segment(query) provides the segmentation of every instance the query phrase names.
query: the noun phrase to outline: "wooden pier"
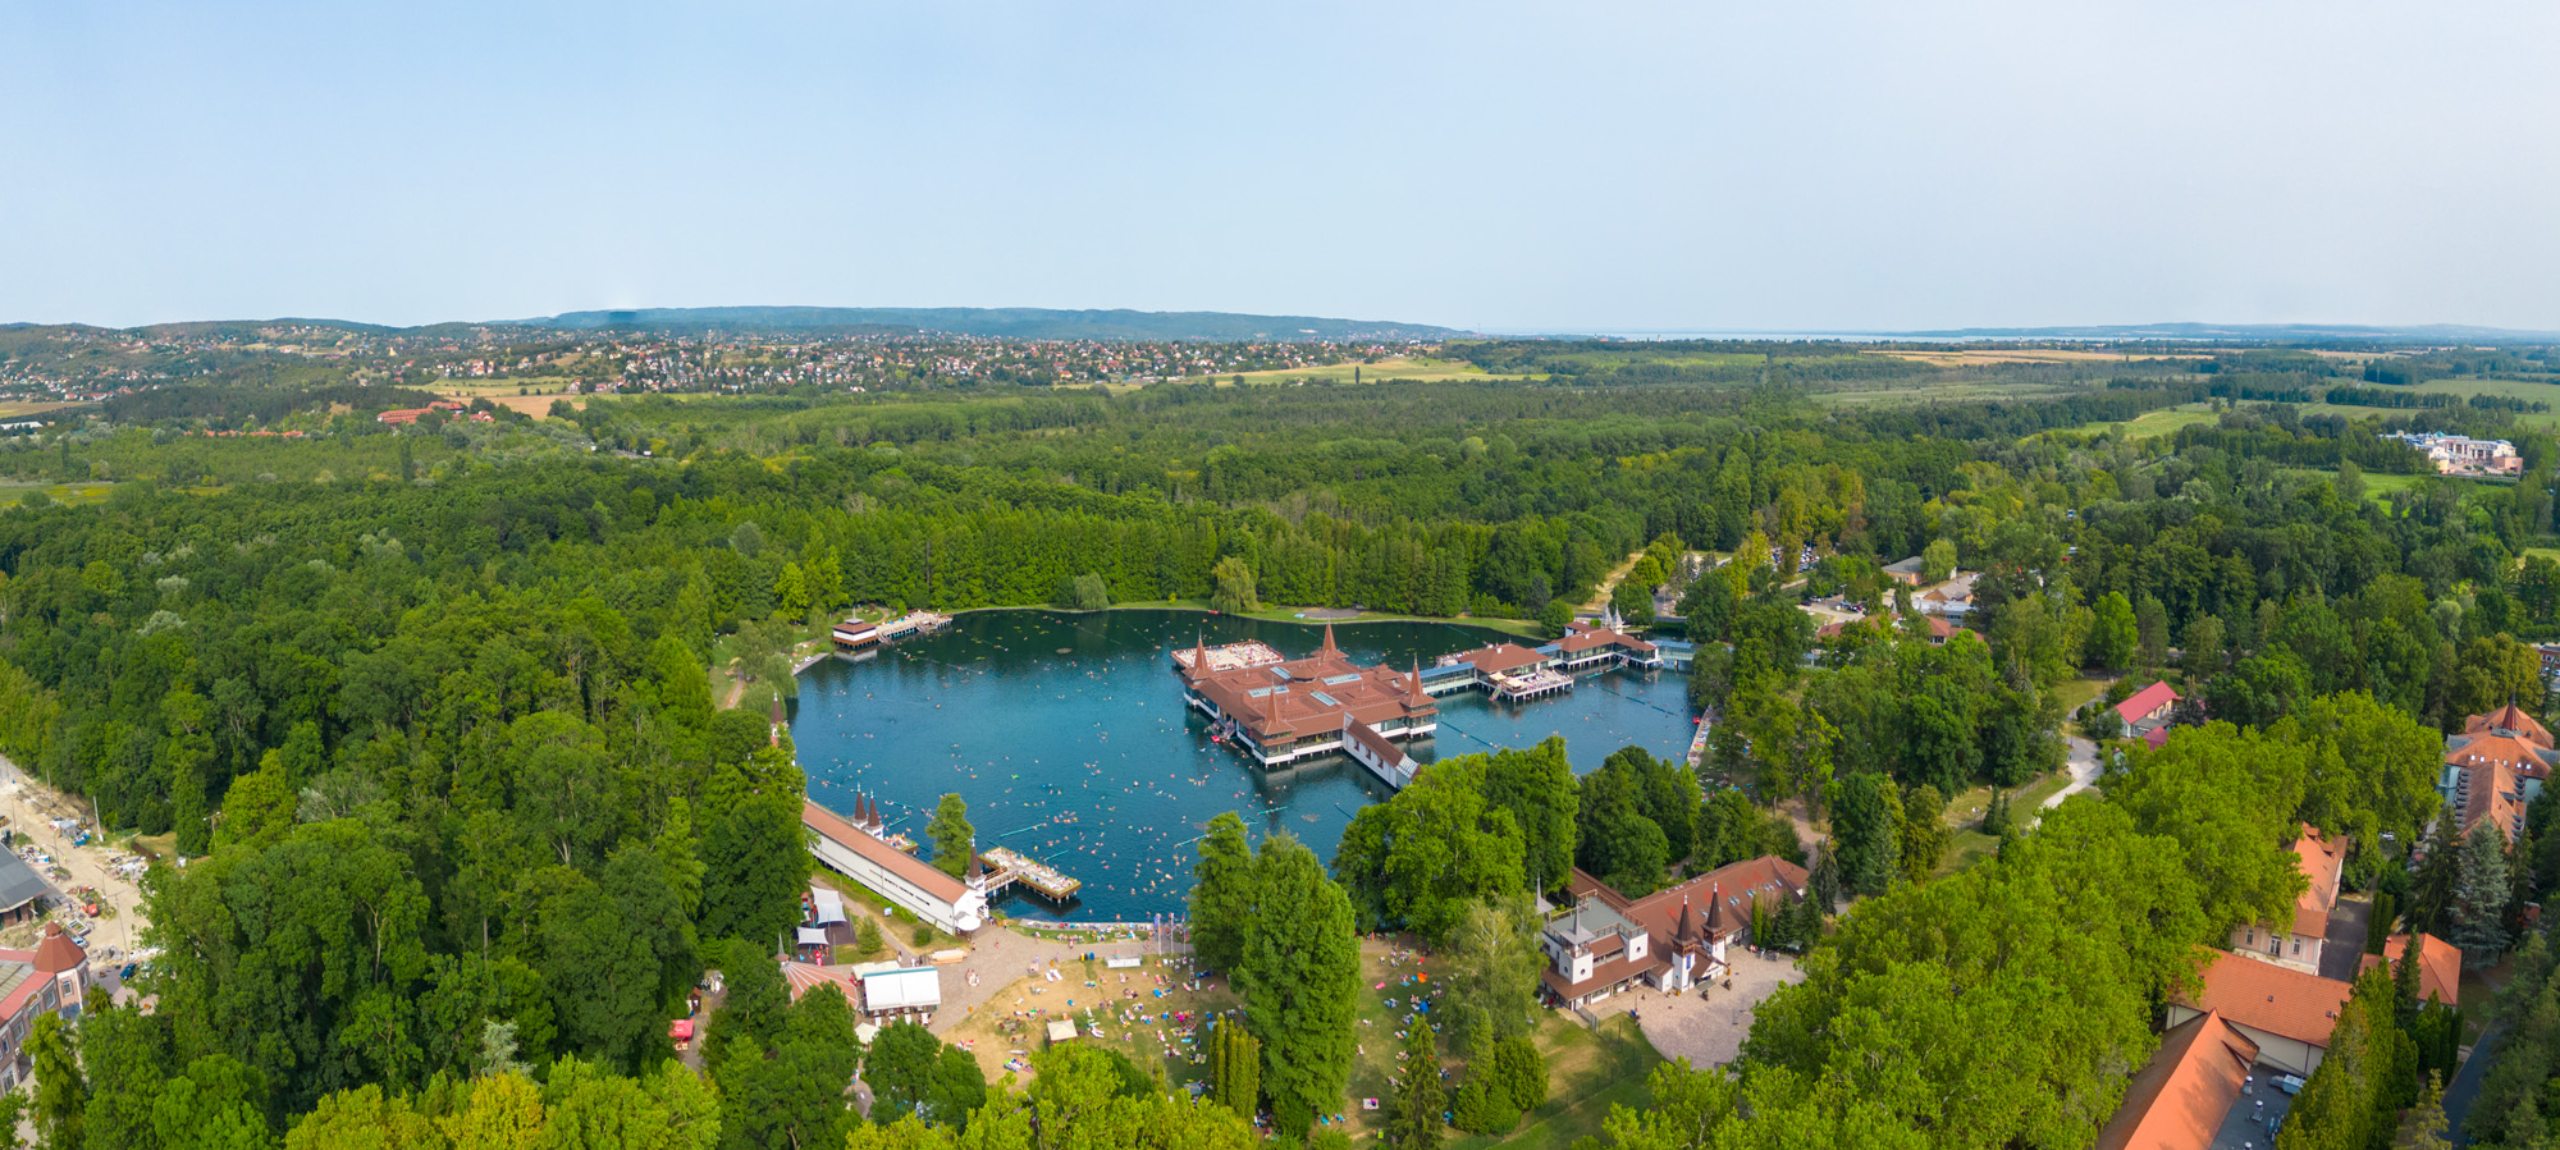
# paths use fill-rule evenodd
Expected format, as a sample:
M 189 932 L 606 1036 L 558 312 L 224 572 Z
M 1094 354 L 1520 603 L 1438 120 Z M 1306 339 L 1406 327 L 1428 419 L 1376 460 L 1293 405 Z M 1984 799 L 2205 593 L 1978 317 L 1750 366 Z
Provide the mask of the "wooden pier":
M 1537 669 L 1518 675 L 1495 673 L 1489 675 L 1493 697 L 1504 702 L 1521 702 L 1571 691 L 1576 683 L 1573 677 L 1555 670 Z
M 979 853 L 979 860 L 990 871 L 984 888 L 990 897 L 1018 882 L 1052 901 L 1063 902 L 1073 898 L 1082 887 L 1080 881 L 1008 848 L 994 847 Z

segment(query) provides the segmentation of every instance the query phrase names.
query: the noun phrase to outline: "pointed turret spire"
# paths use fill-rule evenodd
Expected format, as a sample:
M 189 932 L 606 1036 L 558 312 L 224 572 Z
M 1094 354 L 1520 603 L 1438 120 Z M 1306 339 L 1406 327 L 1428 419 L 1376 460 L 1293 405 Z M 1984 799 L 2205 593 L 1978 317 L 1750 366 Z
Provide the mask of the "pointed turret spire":
M 1705 927 L 1710 934 L 1719 933 L 1723 930 L 1723 903 L 1720 892 L 1720 882 L 1711 887 L 1710 904 L 1706 916 Z
M 1205 644 L 1205 634 L 1196 632 L 1195 657 L 1190 668 L 1191 677 L 1197 679 L 1205 677 L 1209 671 L 1207 650 Z
M 1326 623 L 1323 636 L 1322 653 L 1327 654 L 1340 654 L 1335 642 L 1334 631 L 1332 623 Z
M 1409 706 L 1417 708 L 1426 705 L 1427 699 L 1419 672 L 1418 657 L 1412 663 L 1410 688 L 1407 699 Z
M 1696 924 L 1688 898 L 1684 892 L 1680 913 L 1673 938 L 1674 944 L 1689 944 L 1698 941 Z

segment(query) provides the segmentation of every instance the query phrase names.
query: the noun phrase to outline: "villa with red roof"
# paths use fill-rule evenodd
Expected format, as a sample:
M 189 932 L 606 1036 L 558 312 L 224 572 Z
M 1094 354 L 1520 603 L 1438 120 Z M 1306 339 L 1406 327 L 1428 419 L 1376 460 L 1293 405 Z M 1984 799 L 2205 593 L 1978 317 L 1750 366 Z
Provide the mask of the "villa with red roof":
M 2174 998 L 2167 1006 L 2167 1021 L 2173 1028 L 2201 1015 L 2213 1013 L 2259 1048 L 2257 1061 L 2288 1073 L 2308 1077 L 2324 1058 L 2338 1016 L 2352 993 L 2352 984 L 2231 953 L 2219 953 L 2201 972 L 2201 990 Z
M 2421 1002 L 2439 1002 L 2448 1006 L 2459 1006 L 2461 951 L 2445 940 L 2429 935 L 2422 935 L 2423 941 L 2420 951 L 2420 980 L 2418 997 Z M 2388 960 L 2396 965 L 2407 948 L 2409 935 L 2391 935 L 2386 939 L 2382 954 L 2362 956 L 2360 971 L 2368 971 Z
M 1540 976 L 1544 998 L 1561 1006 L 1580 1006 L 1642 983 L 1669 992 L 1704 984 L 1725 975 L 1729 945 L 1747 935 L 1754 907 L 1765 904 L 1771 912 L 1806 894 L 1808 875 L 1804 868 L 1771 855 L 1737 862 L 1633 901 L 1577 868 L 1572 875 L 1573 908 L 1546 923 L 1539 944 L 1548 961 Z
M 2321 836 L 2315 828 L 2305 823 L 2291 848 L 2297 859 L 2297 867 L 2308 879 L 2306 890 L 2297 898 L 2290 921 L 2276 924 L 2251 923 L 2232 929 L 2227 944 L 2232 951 L 2313 973 L 2319 973 L 2329 918 L 2340 893 L 2345 841 Z
M 2113 708 L 2122 720 L 2127 734 L 2140 739 L 2155 748 L 2166 742 L 2170 712 L 2182 698 L 2164 682 L 2154 682 Z

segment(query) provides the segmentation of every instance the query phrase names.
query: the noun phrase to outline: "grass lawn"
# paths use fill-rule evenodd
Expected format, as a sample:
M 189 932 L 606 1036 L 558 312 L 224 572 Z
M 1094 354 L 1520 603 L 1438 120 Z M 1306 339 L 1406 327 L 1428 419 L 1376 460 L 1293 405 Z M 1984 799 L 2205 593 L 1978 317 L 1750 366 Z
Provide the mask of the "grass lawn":
M 114 487 L 113 482 L 85 481 L 67 484 L 38 481 L 0 481 L 0 506 L 13 505 L 21 501 L 30 491 L 42 491 L 56 503 L 75 504 L 104 502 Z
M 1954 833 L 1933 875 L 1943 877 L 1966 869 L 1995 854 L 1999 844 L 1998 838 L 1969 827 Z
M 2464 1011 L 2464 1043 L 2475 1043 L 2490 1022 L 2497 996 L 2506 986 L 2513 974 L 2513 958 L 2507 956 L 2491 967 L 2475 968 L 2465 964 L 2457 989 Z
M 1970 867 L 1997 853 L 1999 841 L 1997 837 L 1978 830 L 1980 814 L 1988 800 L 1989 788 L 1975 788 L 1961 794 L 1957 801 L 1949 804 L 1946 821 L 1954 829 L 1934 874 L 1941 877 Z M 2069 784 L 2068 770 L 2057 770 L 2032 780 L 2009 796 L 2013 818 L 2036 819 L 2044 802 Z
M 1391 612 L 1365 611 L 1342 618 L 1301 617 L 1302 613 L 1323 609 L 1314 607 L 1265 605 L 1261 610 L 1245 613 L 1246 617 L 1319 626 L 1325 623 L 1397 622 L 1448 623 L 1455 625 L 1486 628 L 1517 636 L 1546 641 L 1538 624 L 1530 620 L 1510 620 L 1469 616 L 1450 618 L 1419 616 Z M 1160 601 L 1134 601 L 1115 604 L 1116 608 L 1213 610 L 1206 599 L 1176 599 Z
M 2129 439 L 2149 438 L 2168 435 L 2185 426 L 2214 423 L 2219 417 L 2204 403 L 2195 403 L 2148 412 L 2130 421 L 2086 423 L 2068 430 L 2079 432 L 2111 432 Z
M 1614 1106 L 1644 1107 L 1648 1099 L 1644 1079 L 1662 1060 L 1629 1016 L 1611 1015 L 1595 1033 L 1572 1016 L 1550 1012 L 1543 1015 L 1537 1040 L 1550 1065 L 1549 1100 L 1523 1117 L 1522 1124 L 1507 1136 L 1453 1135 L 1446 1145 L 1453 1150 L 1476 1150 L 1497 1145 L 1508 1150 L 1564 1150 L 1582 1138 L 1596 1136 Z
M 838 891 L 845 898 L 847 915 L 858 925 L 862 915 L 868 915 L 879 922 L 885 946 L 882 957 L 899 948 L 921 953 L 961 944 L 956 937 L 915 919 L 910 913 L 895 909 L 889 900 L 862 884 L 835 871 L 819 868 L 812 875 L 811 883 Z M 914 932 L 920 926 L 926 930 L 926 942 L 916 944 Z
M 2098 697 L 2104 692 L 2111 680 L 2092 678 L 2075 678 L 2053 687 L 2052 693 L 2061 702 L 2065 715 Z
M 1134 970 L 1114 971 L 1095 961 L 1058 963 L 1061 982 L 1023 977 L 1002 989 L 942 1037 L 948 1043 L 965 1043 L 990 1081 L 999 1083 L 1009 1073 L 1003 1063 L 1046 1047 L 1045 1024 L 1061 1016 L 1075 1021 L 1080 1039 L 1120 1051 L 1139 1065 L 1160 1064 L 1171 1087 L 1179 1091 L 1186 1082 L 1207 1082 L 1207 1069 L 1196 1052 L 1204 1017 L 1236 1008 L 1239 999 L 1220 979 L 1203 980 L 1198 991 L 1188 989 L 1189 970 L 1176 960 L 1150 955 Z
M 2425 482 L 2434 481 L 2452 484 L 2469 484 L 2471 480 L 2427 474 L 2390 474 L 2366 472 L 2361 476 L 2366 499 L 2386 505 L 2392 492 L 2409 489 Z M 2289 474 L 2318 476 L 2334 480 L 2337 474 L 2331 470 L 2286 469 Z M 2355 409 L 2339 409 L 2346 412 Z

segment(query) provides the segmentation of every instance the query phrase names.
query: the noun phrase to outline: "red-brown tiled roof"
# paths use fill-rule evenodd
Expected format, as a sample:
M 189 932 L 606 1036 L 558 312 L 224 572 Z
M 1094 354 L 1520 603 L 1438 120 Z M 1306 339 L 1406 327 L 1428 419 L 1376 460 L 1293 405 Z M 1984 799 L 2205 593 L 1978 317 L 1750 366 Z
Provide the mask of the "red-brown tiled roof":
M 956 905 L 968 891 L 962 882 L 931 865 L 896 849 L 885 842 L 856 828 L 841 817 L 812 801 L 804 800 L 803 822 L 821 835 L 840 844 L 947 903 Z
M 2420 952 L 2420 999 L 2438 1001 L 2448 1005 L 2459 1005 L 2460 970 L 2461 956 L 2459 949 L 2441 938 L 2427 936 Z M 2391 935 L 2386 939 L 2382 955 L 2363 955 L 2360 971 L 2369 971 L 2386 960 L 2396 963 L 2407 946 L 2408 935 Z
M 2181 697 L 2164 682 L 2155 682 L 2127 699 L 2115 708 L 2122 719 L 2129 724 L 2141 721 L 2163 705 L 2174 705 Z
M 1354 741 L 1380 762 L 1391 766 L 1398 763 L 1406 757 L 1404 753 L 1368 724 L 1354 720 L 1346 727 L 1346 737 Z
M 2328 917 L 2333 907 L 2343 863 L 2344 843 L 2318 836 L 2316 828 L 2304 823 L 2292 849 L 2297 857 L 2297 865 L 2308 881 L 2305 891 L 2298 897 L 2293 922 L 2293 933 L 2315 937 L 2325 936 Z
M 2179 999 L 2187 1006 L 2221 1014 L 2227 1022 L 2326 1049 L 2337 1017 L 2352 991 L 2352 985 L 2229 952 L 2219 952 L 2201 972 L 2201 991 Z
M 837 986 L 849 1005 L 860 1007 L 859 980 L 849 970 L 836 970 L 817 965 L 786 960 L 779 964 L 787 983 L 790 997 L 795 1002 L 808 992 L 821 985 L 832 984 Z
M 1808 877 L 1806 869 L 1772 855 L 1732 863 L 1627 904 L 1623 912 L 1662 945 L 1674 940 L 1677 929 L 1676 918 L 1684 901 L 1695 899 L 1706 918 L 1710 939 L 1731 938 L 1749 927 L 1752 905 L 1770 899 L 1773 912 L 1806 888 Z
M 1263 742 L 1314 733 L 1338 731 L 1344 713 L 1373 726 L 1437 715 L 1437 705 L 1419 692 L 1411 675 L 1382 666 L 1360 667 L 1334 650 L 1323 650 L 1305 659 L 1186 676 L 1193 689 Z
M 2129 1082 L 2120 1108 L 2098 1135 L 2096 1150 L 2208 1150 L 2229 1110 L 2239 1097 L 2259 1051 L 2258 1045 L 2234 1030 L 2216 1013 L 2209 1011 L 2165 1032 L 2153 1058 Z
M 52 975 L 77 968 L 86 961 L 85 952 L 64 932 L 59 923 L 47 922 L 41 939 L 31 958 L 35 970 L 41 974 Z
M 1457 659 L 1473 666 L 1483 672 L 1508 672 L 1521 667 L 1543 663 L 1547 657 L 1532 649 L 1511 643 L 1500 643 L 1459 654 Z
M 2542 747 L 2549 748 L 2554 745 L 2551 732 L 2531 715 L 2511 702 L 2498 710 L 2488 714 L 2471 716 L 2466 719 L 2465 732 L 2476 735 L 2495 730 L 2514 731 Z

